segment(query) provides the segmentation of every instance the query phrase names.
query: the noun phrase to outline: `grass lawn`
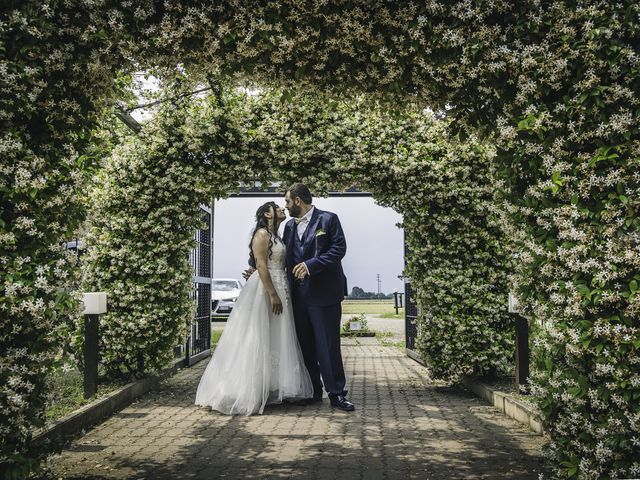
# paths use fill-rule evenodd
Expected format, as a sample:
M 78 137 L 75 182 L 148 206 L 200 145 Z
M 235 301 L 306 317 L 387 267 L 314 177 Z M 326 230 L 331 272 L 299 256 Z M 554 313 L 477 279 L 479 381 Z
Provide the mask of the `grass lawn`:
M 212 349 L 214 349 L 218 342 L 222 334 L 223 330 L 216 329 L 211 331 L 211 343 Z
M 56 368 L 46 379 L 49 391 L 45 416 L 46 417 L 45 424 L 50 424 L 83 406 L 107 394 L 112 392 L 125 385 L 126 381 L 111 380 L 108 382 L 99 383 L 96 395 L 88 399 L 84 399 L 83 380 L 83 374 L 70 362 L 68 366 L 69 370 L 66 372 L 61 368 Z
M 71 359 L 66 367 L 69 370 L 65 372 L 62 368 L 56 368 L 47 378 L 49 394 L 47 401 L 46 414 L 46 423 L 50 424 L 83 406 L 129 383 L 124 380 L 112 380 L 98 384 L 98 393 L 93 397 L 88 399 L 84 399 L 83 390 L 83 376 L 74 365 Z M 216 330 L 211 331 L 211 341 L 212 349 L 215 349 L 223 330 Z
M 344 300 L 342 303 L 342 314 L 358 314 L 362 313 L 367 314 L 377 314 L 382 316 L 382 318 L 404 318 L 404 309 L 399 309 L 399 315 L 396 315 L 394 306 L 393 299 L 383 300 Z

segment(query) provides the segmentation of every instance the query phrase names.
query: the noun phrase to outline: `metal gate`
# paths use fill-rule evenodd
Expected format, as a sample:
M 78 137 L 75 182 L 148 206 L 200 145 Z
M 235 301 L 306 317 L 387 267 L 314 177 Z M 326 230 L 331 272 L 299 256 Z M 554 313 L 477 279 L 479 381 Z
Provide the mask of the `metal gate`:
M 405 344 L 407 350 L 414 351 L 416 350 L 415 346 L 418 333 L 417 325 L 418 311 L 414 296 L 414 291 L 410 282 L 406 280 L 405 285 L 405 335 L 406 339 Z
M 416 341 L 418 334 L 417 320 L 419 314 L 415 296 L 415 292 L 411 284 L 411 279 L 404 277 L 405 285 L 405 345 L 408 355 L 415 358 L 417 356 L 416 347 Z M 406 260 L 409 254 L 409 250 L 407 241 L 406 232 L 404 233 L 404 248 L 405 268 L 406 270 Z
M 213 207 L 201 205 L 201 219 L 206 228 L 194 230 L 194 239 L 196 244 L 190 255 L 190 262 L 193 268 L 194 280 L 194 287 L 192 295 L 197 307 L 196 313 L 190 327 L 185 349 L 185 365 L 191 365 L 210 354 L 211 342 L 211 296 L 212 274 L 212 245 Z

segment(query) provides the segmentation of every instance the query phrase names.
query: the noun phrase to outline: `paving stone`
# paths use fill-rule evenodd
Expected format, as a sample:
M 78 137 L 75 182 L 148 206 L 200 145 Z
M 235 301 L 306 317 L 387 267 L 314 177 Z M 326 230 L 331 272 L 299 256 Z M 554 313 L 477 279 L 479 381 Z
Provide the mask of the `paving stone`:
M 382 346 L 376 338 L 343 339 L 343 353 L 348 382 L 349 397 L 356 402 L 356 411 L 349 414 L 331 408 L 327 399 L 320 404 L 304 407 L 290 404 L 267 407 L 263 416 L 230 417 L 193 405 L 197 386 L 207 361 L 181 371 L 161 384 L 158 388 L 77 440 L 62 452 L 49 458 L 48 469 L 51 478 L 90 479 L 148 478 L 153 479 L 271 478 L 344 479 L 466 479 L 471 478 L 536 479 L 542 468 L 540 449 L 545 440 L 464 392 L 432 380 L 427 369 L 409 359 L 399 348 Z

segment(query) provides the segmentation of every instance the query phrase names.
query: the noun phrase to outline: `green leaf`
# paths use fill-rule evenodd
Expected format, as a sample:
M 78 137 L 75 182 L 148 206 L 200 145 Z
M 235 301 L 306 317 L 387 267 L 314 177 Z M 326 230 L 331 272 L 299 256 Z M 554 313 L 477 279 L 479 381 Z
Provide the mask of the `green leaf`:
M 583 296 L 590 300 L 591 298 L 591 291 L 589 287 L 587 285 L 583 284 L 580 284 L 576 285 L 576 290 Z

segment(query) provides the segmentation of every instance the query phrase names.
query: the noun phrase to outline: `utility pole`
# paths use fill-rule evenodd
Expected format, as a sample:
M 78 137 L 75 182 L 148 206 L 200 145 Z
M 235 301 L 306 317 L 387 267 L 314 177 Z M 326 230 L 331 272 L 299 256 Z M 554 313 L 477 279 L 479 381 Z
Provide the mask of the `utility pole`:
M 377 274 L 377 286 L 378 284 L 377 292 L 379 296 L 381 292 L 381 283 L 380 274 Z

